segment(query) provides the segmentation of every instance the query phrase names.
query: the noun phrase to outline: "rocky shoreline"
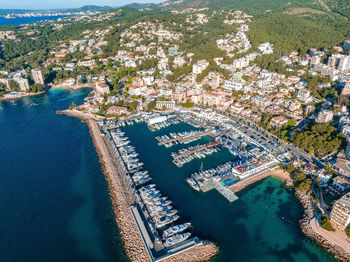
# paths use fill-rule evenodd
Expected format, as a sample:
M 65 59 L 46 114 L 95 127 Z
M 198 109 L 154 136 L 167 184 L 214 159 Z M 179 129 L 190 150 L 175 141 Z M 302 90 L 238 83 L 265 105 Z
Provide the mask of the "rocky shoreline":
M 96 119 L 98 118 L 93 115 L 91 115 L 83 112 L 77 111 L 79 110 L 71 109 L 73 110 L 68 110 L 56 111 L 56 114 L 62 114 L 73 117 L 76 117 L 82 120 Z
M 337 259 L 341 261 L 350 261 L 350 250 L 345 250 L 339 246 L 332 243 L 328 240 L 319 234 L 312 228 L 311 223 L 312 219 L 314 219 L 314 209 L 312 204 L 310 200 L 310 196 L 300 191 L 296 191 L 295 193 L 302 205 L 304 209 L 304 213 L 303 218 L 299 222 L 301 228 L 303 233 L 308 237 L 312 239 L 318 243 Z
M 34 93 L 19 93 L 16 95 L 9 95 L 5 94 L 5 96 L 0 98 L 0 101 L 4 101 L 13 100 L 25 97 L 29 97 L 36 96 L 43 94 L 47 91 L 45 90 L 40 92 Z

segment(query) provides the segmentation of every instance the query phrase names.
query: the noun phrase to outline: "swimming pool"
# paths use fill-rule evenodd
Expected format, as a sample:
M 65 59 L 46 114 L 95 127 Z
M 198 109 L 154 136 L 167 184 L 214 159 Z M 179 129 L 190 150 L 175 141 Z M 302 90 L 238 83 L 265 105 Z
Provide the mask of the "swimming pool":
M 19 94 L 15 92 L 11 92 L 10 95 L 17 95 Z

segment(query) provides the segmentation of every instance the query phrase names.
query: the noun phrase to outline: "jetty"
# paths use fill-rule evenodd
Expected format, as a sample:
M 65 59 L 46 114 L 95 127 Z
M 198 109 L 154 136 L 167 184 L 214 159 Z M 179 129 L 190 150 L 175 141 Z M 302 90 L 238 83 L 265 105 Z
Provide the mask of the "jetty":
M 185 136 L 181 136 L 179 135 L 175 137 L 170 138 L 167 136 L 165 136 L 169 138 L 162 139 L 158 137 L 156 139 L 163 145 L 171 144 L 175 142 L 183 144 L 189 141 L 194 141 L 199 139 L 204 136 L 211 134 L 211 131 L 203 131 L 205 132 L 201 132 L 191 135 Z
M 206 149 L 220 145 L 220 142 L 211 142 L 198 147 L 195 147 L 191 150 L 185 151 L 187 152 L 179 153 L 177 154 L 172 157 L 175 159 L 175 160 L 186 156 L 191 155 L 197 152 L 204 151 L 202 150 Z
M 232 202 L 238 200 L 238 198 L 231 190 L 226 187 L 220 182 L 214 179 L 215 178 L 211 178 L 207 180 L 202 184 L 201 184 L 200 188 L 203 192 L 207 192 L 211 190 L 215 189 L 222 195 L 230 202 Z

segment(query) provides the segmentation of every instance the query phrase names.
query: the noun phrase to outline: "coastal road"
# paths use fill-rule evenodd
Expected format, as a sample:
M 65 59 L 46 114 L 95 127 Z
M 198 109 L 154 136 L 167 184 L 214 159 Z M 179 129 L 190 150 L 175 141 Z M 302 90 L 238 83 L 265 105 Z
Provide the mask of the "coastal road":
M 320 235 L 329 241 L 332 245 L 336 245 L 340 247 L 349 253 L 349 257 L 350 255 L 350 241 L 346 236 L 345 232 L 339 231 L 341 230 L 337 230 L 334 232 L 328 231 L 320 227 L 319 223 L 316 218 L 314 218 L 310 221 L 310 225 L 313 231 Z

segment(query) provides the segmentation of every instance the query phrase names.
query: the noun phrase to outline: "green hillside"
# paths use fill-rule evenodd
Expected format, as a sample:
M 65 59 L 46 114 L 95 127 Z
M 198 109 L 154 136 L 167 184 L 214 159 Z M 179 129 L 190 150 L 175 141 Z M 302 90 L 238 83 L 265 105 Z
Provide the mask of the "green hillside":
M 186 8 L 190 7 L 199 8 L 207 7 L 211 9 L 232 9 L 230 8 L 238 9 L 252 13 L 261 12 L 283 10 L 289 8 L 293 6 L 308 6 L 314 4 L 315 0 L 185 0 L 181 3 L 167 6 L 167 8 Z
M 326 0 L 324 1 L 332 11 L 344 16 L 350 18 L 350 1 L 348 0 Z

